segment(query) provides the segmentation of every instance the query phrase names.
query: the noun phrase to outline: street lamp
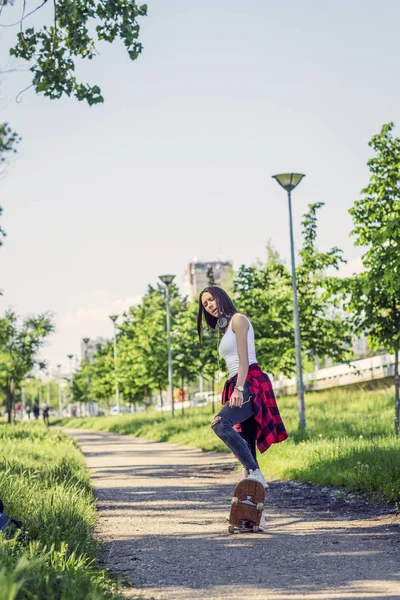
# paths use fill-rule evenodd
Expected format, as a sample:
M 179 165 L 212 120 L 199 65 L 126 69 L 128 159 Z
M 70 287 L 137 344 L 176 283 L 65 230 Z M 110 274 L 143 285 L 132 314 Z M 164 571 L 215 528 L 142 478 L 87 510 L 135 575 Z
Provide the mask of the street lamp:
M 91 416 L 90 403 L 90 392 L 89 394 L 90 386 L 90 381 L 89 372 L 87 368 L 87 399 L 87 400 L 89 416 Z M 85 345 L 85 362 L 87 367 L 88 367 L 89 362 L 88 351 L 88 344 L 90 340 L 91 339 L 86 337 L 82 339 Z
M 168 376 L 170 392 L 171 404 L 171 416 L 174 417 L 174 400 L 173 391 L 172 368 L 171 338 L 170 325 L 170 300 L 169 287 L 176 275 L 163 275 L 158 278 L 166 285 L 167 311 L 167 325 L 168 347 Z
M 67 356 L 69 360 L 69 366 L 70 386 L 70 402 L 73 403 L 74 396 L 73 391 L 73 368 L 72 361 L 74 357 L 74 355 L 72 354 L 68 354 Z
M 59 414 L 61 419 L 62 417 L 62 408 L 61 387 L 60 383 L 61 379 L 61 369 L 62 365 L 61 364 L 57 364 L 57 376 L 58 392 L 58 396 Z
M 296 277 L 293 230 L 292 218 L 291 193 L 301 181 L 305 175 L 297 173 L 286 173 L 272 176 L 287 192 L 288 197 L 290 233 L 291 255 L 292 279 L 294 314 L 295 338 L 296 363 L 297 375 L 297 386 L 298 404 L 300 427 L 305 429 L 306 425 L 305 414 L 304 391 L 302 372 L 301 345 L 298 303 L 297 294 Z
M 72 360 L 74 357 L 74 355 L 72 354 L 68 354 L 67 357 L 69 360 L 69 366 L 70 376 L 72 379 L 73 371 Z
M 116 401 L 117 409 L 117 413 L 119 416 L 120 412 L 119 391 L 118 381 L 117 366 L 117 354 L 116 331 L 116 322 L 118 318 L 119 315 L 110 315 L 109 318 L 113 321 L 114 329 L 114 360 L 115 382 Z

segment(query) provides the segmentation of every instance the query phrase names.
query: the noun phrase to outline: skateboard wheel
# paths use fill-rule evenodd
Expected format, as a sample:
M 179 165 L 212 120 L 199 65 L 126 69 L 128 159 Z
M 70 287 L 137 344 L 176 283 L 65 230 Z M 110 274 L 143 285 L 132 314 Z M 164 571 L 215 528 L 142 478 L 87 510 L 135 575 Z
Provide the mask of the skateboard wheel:
M 256 507 L 258 511 L 262 511 L 264 508 L 264 503 L 260 502 L 258 502 Z
M 259 531 L 259 526 L 257 525 L 253 525 L 253 533 L 258 533 Z
M 230 525 L 229 524 L 228 531 L 228 532 L 232 534 L 236 531 L 235 530 L 234 526 Z
M 232 504 L 237 505 L 239 504 L 239 498 L 237 497 L 233 497 L 232 500 Z

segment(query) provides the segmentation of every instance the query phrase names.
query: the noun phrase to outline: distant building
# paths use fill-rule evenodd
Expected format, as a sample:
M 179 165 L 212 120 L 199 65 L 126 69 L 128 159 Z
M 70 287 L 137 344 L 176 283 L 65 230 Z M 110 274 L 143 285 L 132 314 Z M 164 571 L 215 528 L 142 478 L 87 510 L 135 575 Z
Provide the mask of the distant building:
M 214 279 L 214 284 L 228 290 L 231 288 L 232 284 L 233 265 L 231 261 L 218 261 L 200 262 L 194 261 L 188 264 L 187 276 L 188 288 L 188 293 L 191 299 L 195 298 L 199 292 L 210 284 L 210 279 Z
M 356 357 L 362 357 L 366 356 L 370 353 L 370 349 L 368 343 L 368 339 L 367 334 L 363 333 L 358 337 L 353 338 L 352 344 L 352 348 L 353 352 Z
M 99 349 L 106 345 L 110 341 L 105 338 L 101 337 L 96 337 L 98 338 L 90 339 L 87 345 L 87 353 L 89 362 L 91 361 L 93 356 L 96 354 Z M 81 359 L 84 360 L 85 358 L 85 344 L 82 340 L 81 345 Z

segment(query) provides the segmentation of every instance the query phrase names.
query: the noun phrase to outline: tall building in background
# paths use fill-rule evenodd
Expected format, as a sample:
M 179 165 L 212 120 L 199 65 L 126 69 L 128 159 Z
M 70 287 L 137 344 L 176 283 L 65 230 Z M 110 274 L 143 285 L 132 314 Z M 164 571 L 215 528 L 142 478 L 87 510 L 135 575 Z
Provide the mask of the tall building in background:
M 188 294 L 191 299 L 194 299 L 200 291 L 209 285 L 210 278 L 214 280 L 214 284 L 223 288 L 229 292 L 232 286 L 233 274 L 233 263 L 230 261 L 218 261 L 200 262 L 193 260 L 188 266 L 187 276 L 188 290 Z
M 87 347 L 88 357 L 89 363 L 92 358 L 97 352 L 100 348 L 106 345 L 109 341 L 108 339 L 101 337 L 97 337 L 89 340 Z M 83 341 L 81 343 L 81 360 L 85 360 L 85 345 Z

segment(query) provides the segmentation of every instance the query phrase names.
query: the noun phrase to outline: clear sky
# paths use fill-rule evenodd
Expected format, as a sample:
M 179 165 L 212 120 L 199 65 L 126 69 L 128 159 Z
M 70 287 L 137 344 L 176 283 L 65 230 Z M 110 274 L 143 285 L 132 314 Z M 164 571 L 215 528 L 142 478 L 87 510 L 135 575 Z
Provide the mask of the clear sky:
M 0 122 L 9 121 L 24 139 L 0 186 L 0 203 L 4 209 L 2 225 L 8 234 L 0 254 L 1 310 L 13 306 L 19 313 L 55 311 L 57 331 L 44 353 L 53 368 L 58 363 L 68 366 L 67 353 L 79 354 L 81 337 L 112 336 L 112 324 L 107 315 L 123 310 L 140 297 L 160 273 L 175 273 L 180 286 L 189 260 L 232 259 L 236 267 L 264 257 L 268 240 L 289 260 L 289 228 L 285 194 L 270 175 L 293 170 L 307 175 L 293 195 L 296 245 L 300 246 L 300 220 L 309 202 L 323 201 L 327 205 L 320 211 L 319 248 L 341 247 L 351 267 L 357 264 L 362 250 L 354 247 L 348 210 L 368 181 L 367 159 L 372 154 L 367 142 L 388 121 L 400 122 L 400 2 L 396 0 L 153 0 L 149 2 L 148 17 L 141 20 L 142 57 L 131 63 L 121 44 L 99 44 L 100 56 L 77 70 L 82 79 L 101 86 L 106 103 L 91 108 L 70 98 L 53 102 L 28 90 L 19 104 L 14 97 L 30 83 L 28 72 L 4 74 L 0 91 Z M 6 56 L 16 30 L 0 30 L 0 63 L 3 70 L 14 64 Z M 19 2 L 3 11 L 2 23 L 15 20 Z M 47 16 L 40 10 L 31 23 L 40 23 Z

